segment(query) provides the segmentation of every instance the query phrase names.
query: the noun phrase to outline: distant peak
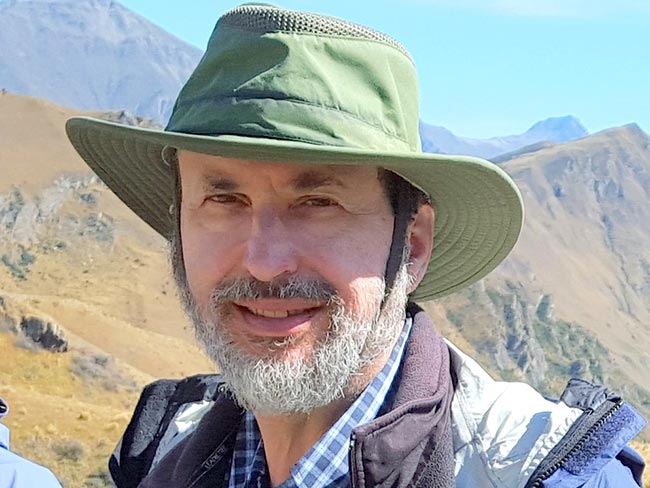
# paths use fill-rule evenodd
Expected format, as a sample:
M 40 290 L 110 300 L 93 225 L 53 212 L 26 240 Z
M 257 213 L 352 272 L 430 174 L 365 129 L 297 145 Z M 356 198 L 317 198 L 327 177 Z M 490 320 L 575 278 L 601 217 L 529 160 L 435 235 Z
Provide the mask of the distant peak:
M 575 117 L 571 115 L 565 115 L 567 116 L 553 117 L 545 119 L 536 123 L 530 127 L 529 131 L 534 131 L 542 129 L 547 130 L 552 130 L 565 129 L 569 127 L 583 131 L 586 135 L 588 132 L 581 122 Z
M 632 122 L 634 123 L 629 123 L 623 126 L 625 128 L 632 131 L 636 132 L 640 132 L 644 134 L 646 134 L 645 133 L 641 127 L 636 123 Z
M 641 137 L 645 139 L 649 139 L 650 138 L 637 123 L 631 123 L 620 126 L 605 129 L 593 135 L 598 136 L 602 135 L 605 136 L 625 134 L 631 135 L 637 137 Z
M 557 117 L 551 117 L 535 123 L 526 133 L 528 135 L 535 135 L 541 140 L 547 140 L 555 142 L 564 142 L 581 138 L 586 136 L 590 133 L 587 130 L 577 118 L 571 115 Z

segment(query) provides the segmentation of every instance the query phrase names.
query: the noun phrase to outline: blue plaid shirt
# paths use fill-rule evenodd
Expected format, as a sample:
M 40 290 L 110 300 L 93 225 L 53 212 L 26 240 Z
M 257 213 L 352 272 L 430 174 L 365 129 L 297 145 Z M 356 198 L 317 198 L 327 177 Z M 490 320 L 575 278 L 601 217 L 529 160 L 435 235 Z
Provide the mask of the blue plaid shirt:
M 317 488 L 322 487 L 341 488 L 350 486 L 349 465 L 348 460 L 351 434 L 354 428 L 375 419 L 399 368 L 407 339 L 411 328 L 412 320 L 407 318 L 405 326 L 386 364 L 356 400 L 337 421 L 299 461 L 290 469 L 290 477 L 277 488 Z M 263 443 L 257 423 L 252 412 L 246 412 L 236 439 L 228 484 L 228 488 L 270 488 L 271 485 L 267 469 Z

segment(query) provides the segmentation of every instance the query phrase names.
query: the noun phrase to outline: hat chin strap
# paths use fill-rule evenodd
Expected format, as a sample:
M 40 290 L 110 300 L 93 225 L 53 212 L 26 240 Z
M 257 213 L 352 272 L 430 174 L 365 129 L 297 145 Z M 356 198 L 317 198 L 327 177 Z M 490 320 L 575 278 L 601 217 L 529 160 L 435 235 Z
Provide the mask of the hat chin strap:
M 405 257 L 408 227 L 411 221 L 412 217 L 410 210 L 405 203 L 405 198 L 397 198 L 394 213 L 394 222 L 391 246 L 386 264 L 385 275 L 384 274 L 386 289 L 382 302 L 382 308 L 394 285 L 399 270 Z

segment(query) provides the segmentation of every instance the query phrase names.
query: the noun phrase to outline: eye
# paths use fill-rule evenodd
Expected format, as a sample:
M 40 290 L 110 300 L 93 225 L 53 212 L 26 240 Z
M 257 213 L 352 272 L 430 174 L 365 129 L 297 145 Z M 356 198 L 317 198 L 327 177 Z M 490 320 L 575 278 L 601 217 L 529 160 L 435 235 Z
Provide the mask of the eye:
M 244 195 L 238 194 L 215 194 L 217 195 L 212 195 L 207 198 L 208 201 L 211 202 L 224 205 L 238 204 L 247 205 L 248 201 Z
M 301 201 L 301 205 L 312 207 L 324 207 L 335 206 L 339 204 L 335 201 L 326 197 L 310 197 Z

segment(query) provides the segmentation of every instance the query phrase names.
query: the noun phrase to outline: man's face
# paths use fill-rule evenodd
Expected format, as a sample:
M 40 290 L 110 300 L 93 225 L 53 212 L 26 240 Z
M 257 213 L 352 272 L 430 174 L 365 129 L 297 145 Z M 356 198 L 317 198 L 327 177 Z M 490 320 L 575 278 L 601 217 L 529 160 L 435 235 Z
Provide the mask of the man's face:
M 393 214 L 375 168 L 242 161 L 181 151 L 179 160 L 182 194 L 180 226 L 188 296 L 199 340 L 216 362 L 241 403 L 253 409 L 281 412 L 298 411 L 302 401 L 305 412 L 345 394 L 353 376 L 358 375 L 390 347 L 402 326 L 407 283 L 405 271 L 399 299 L 387 316 L 379 317 L 385 289 L 383 277 L 392 238 Z M 293 404 L 274 405 L 289 388 L 300 389 L 299 383 L 305 387 Z M 275 386 L 267 383 L 275 383 L 278 391 L 261 400 L 254 398 L 257 390 Z

